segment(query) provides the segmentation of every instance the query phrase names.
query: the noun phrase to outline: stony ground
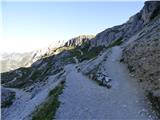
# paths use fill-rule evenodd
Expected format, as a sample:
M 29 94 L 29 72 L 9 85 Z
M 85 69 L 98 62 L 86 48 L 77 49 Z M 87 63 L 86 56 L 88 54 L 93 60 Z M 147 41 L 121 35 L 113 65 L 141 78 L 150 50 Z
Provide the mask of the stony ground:
M 44 85 L 37 85 L 37 88 L 35 88 L 31 91 L 17 89 L 7 88 L 9 89 L 16 92 L 16 99 L 11 106 L 7 108 L 3 108 L 2 111 L 2 120 L 27 120 L 31 119 L 31 115 L 37 108 L 41 103 L 45 101 L 47 97 L 49 92 L 58 85 L 61 80 L 57 80 L 55 75 L 49 77 L 47 83 Z
M 120 63 L 119 64 L 119 60 L 121 56 L 121 48 L 119 47 L 114 47 L 111 54 L 106 62 L 105 61 L 103 66 L 104 66 L 106 71 L 110 78 L 112 78 L 112 88 L 108 89 L 105 87 L 100 86 L 91 80 L 90 80 L 80 72 L 77 72 L 77 70 L 74 65 L 69 65 L 65 67 L 67 77 L 66 78 L 66 86 L 63 93 L 60 97 L 61 105 L 57 112 L 56 117 L 58 119 L 154 119 L 155 117 L 151 110 L 147 100 L 146 99 L 143 92 L 139 89 L 139 87 L 129 75 L 129 74 L 126 68 L 127 67 Z

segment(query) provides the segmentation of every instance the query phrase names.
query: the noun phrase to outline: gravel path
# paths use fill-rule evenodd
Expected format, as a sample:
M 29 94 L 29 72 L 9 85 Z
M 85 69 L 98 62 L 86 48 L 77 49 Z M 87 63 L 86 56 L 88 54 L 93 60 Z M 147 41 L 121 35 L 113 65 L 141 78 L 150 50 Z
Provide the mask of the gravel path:
M 75 65 L 69 65 L 65 67 L 67 77 L 66 82 L 66 86 L 64 90 L 62 95 L 60 97 L 61 105 L 58 110 L 56 114 L 56 118 L 59 119 L 119 119 L 146 119 L 151 119 L 155 116 L 149 111 L 149 106 L 147 101 L 144 96 L 144 93 L 140 90 L 138 86 L 130 76 L 125 66 L 117 61 L 121 58 L 121 49 L 118 47 L 114 47 L 111 54 L 108 59 L 103 65 L 106 70 L 106 71 L 112 80 L 112 88 L 110 89 L 105 88 L 107 87 L 101 87 L 91 80 L 90 80 L 85 76 L 80 73 L 78 73 L 75 67 Z

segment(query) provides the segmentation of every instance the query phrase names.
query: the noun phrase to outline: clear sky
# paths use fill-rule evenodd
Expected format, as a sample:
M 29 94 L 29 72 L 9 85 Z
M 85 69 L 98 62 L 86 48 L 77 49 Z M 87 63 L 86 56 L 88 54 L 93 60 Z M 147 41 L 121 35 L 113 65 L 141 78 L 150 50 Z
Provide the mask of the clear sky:
M 59 40 L 67 40 L 73 37 L 84 34 L 96 34 L 100 32 L 109 27 L 121 24 L 127 21 L 129 18 L 131 16 L 138 12 L 143 6 L 144 2 L 117 2 L 112 2 L 2 2 L 2 8 L 3 36 L 2 42 L 0 48 L 0 52 L 21 52 L 30 51 L 39 48 L 44 47 Z

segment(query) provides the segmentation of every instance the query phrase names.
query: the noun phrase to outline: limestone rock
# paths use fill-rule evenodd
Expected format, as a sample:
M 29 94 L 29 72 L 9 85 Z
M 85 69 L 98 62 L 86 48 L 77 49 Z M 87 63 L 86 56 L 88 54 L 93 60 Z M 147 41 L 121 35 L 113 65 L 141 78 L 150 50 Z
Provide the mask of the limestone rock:
M 80 35 L 80 36 L 73 38 L 67 41 L 64 46 L 68 47 L 69 46 L 79 46 L 83 43 L 88 41 L 94 38 L 96 36 L 92 35 Z
M 153 22 L 148 24 L 145 28 L 144 27 L 140 33 L 139 31 L 138 37 L 133 41 L 127 45 L 123 51 L 123 58 L 125 63 L 127 63 L 130 70 L 133 74 L 135 74 L 138 79 L 140 79 L 142 86 L 147 90 L 152 91 L 156 89 L 160 89 L 160 80 L 159 82 L 160 74 L 160 31 L 160 18 L 159 18 Z
M 130 18 L 127 22 L 121 25 L 112 27 L 105 30 L 96 35 L 96 37 L 92 40 L 90 42 L 92 46 L 93 47 L 97 46 L 102 45 L 108 46 L 110 44 L 114 41 L 120 38 L 123 38 L 123 41 L 127 40 L 133 35 L 139 31 L 148 23 L 154 18 L 159 15 L 160 15 L 160 2 L 156 1 L 147 1 L 144 6 L 140 12 L 136 14 L 131 17 Z

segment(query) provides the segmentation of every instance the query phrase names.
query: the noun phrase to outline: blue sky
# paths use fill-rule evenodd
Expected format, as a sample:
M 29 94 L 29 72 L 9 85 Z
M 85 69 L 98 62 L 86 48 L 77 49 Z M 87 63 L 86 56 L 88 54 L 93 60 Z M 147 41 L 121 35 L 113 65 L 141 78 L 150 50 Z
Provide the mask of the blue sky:
M 129 18 L 131 16 L 138 12 L 143 6 L 144 2 L 112 2 L 2 2 L 2 9 L 3 31 L 3 44 L 1 47 L 1 51 L 6 52 L 21 52 L 30 51 L 39 48 L 44 47 L 59 40 L 67 40 L 73 37 L 84 34 L 96 34 L 100 32 L 109 27 L 121 24 L 127 21 Z

